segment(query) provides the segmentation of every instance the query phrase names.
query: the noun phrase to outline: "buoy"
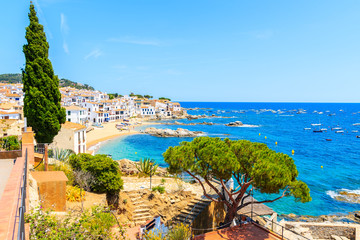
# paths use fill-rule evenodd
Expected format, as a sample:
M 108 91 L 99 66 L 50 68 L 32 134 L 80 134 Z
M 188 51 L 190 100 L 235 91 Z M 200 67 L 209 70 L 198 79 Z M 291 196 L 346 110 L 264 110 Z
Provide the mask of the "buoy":
M 259 137 L 261 134 L 262 133 L 259 133 Z
M 320 167 L 323 168 L 323 166 Z
M 266 139 L 267 139 L 266 135 L 265 138 Z
M 275 142 L 275 145 L 277 145 L 277 142 Z
M 293 156 L 295 151 L 293 150 L 292 150 L 292 154 Z
M 134 153 L 137 154 L 137 152 Z

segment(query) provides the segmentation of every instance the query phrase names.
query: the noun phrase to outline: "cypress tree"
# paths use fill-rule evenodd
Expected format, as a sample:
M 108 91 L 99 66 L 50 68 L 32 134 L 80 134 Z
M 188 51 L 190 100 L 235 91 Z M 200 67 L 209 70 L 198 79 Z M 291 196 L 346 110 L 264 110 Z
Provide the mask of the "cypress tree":
M 37 142 L 42 143 L 51 143 L 61 128 L 61 124 L 65 122 L 66 117 L 65 113 L 65 109 L 61 107 L 61 95 L 59 89 L 59 79 L 54 73 L 51 61 L 48 58 L 48 53 L 49 47 L 43 27 L 39 22 L 34 6 L 31 1 L 30 6 L 30 11 L 28 15 L 31 23 L 26 28 L 26 36 L 27 44 L 23 46 L 23 51 L 25 55 L 26 62 L 25 69 L 22 70 L 23 82 L 23 90 L 25 94 L 24 103 L 24 116 L 27 117 L 27 124 L 33 128 Z

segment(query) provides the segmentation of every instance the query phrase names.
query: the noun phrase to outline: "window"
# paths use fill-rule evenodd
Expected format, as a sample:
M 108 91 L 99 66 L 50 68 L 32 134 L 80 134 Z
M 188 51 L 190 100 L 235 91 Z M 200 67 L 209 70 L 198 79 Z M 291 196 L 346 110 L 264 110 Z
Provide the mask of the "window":
M 72 119 L 68 118 L 68 121 L 71 122 L 71 120 Z

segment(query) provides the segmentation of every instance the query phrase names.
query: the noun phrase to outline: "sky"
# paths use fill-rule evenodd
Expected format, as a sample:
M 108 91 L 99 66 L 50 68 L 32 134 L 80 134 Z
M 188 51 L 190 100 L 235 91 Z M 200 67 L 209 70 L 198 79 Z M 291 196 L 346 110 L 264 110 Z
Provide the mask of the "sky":
M 101 91 L 109 93 L 117 92 L 124 95 L 133 92 L 137 94 L 147 94 L 157 97 L 168 97 L 176 101 L 252 102 L 360 102 L 360 1 L 354 0 L 339 1 L 327 0 L 169 0 L 33 0 L 40 22 L 44 27 L 50 47 L 49 53 L 55 72 L 59 77 L 82 83 L 86 83 Z M 2 1 L 2 13 L 0 17 L 0 73 L 19 73 L 25 62 L 22 46 L 26 44 L 25 29 L 28 24 L 29 1 L 21 0 Z

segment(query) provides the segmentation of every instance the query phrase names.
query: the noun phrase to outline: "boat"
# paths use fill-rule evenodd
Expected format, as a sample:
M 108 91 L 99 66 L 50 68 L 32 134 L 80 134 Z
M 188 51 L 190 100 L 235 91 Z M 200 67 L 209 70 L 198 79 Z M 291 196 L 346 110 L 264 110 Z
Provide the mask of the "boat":
M 360 138 L 359 134 L 358 136 L 357 134 L 356 138 Z
M 359 131 L 357 130 L 352 130 L 353 133 L 357 133 Z
M 311 128 L 304 128 L 304 130 L 311 130 Z
M 360 123 L 355 123 L 351 125 L 355 126 L 359 126 L 360 124 Z
M 332 141 L 332 139 L 324 139 L 327 141 Z
M 320 129 L 316 130 L 318 129 L 314 129 L 313 132 L 315 133 L 319 133 L 324 132 Z
M 335 128 L 331 128 L 331 130 L 341 130 L 343 128 L 337 127 L 333 127 Z
M 323 124 L 319 123 L 314 123 L 316 124 L 310 124 L 313 126 L 321 126 Z
M 323 131 L 327 131 L 327 128 L 322 128 L 319 130 Z
M 335 131 L 335 133 L 344 133 L 344 131 L 342 130 L 337 130 L 339 131 Z

